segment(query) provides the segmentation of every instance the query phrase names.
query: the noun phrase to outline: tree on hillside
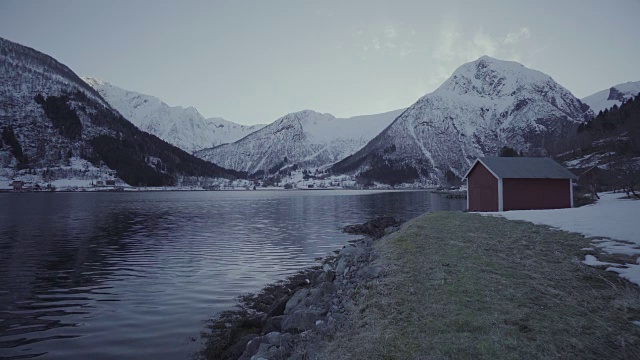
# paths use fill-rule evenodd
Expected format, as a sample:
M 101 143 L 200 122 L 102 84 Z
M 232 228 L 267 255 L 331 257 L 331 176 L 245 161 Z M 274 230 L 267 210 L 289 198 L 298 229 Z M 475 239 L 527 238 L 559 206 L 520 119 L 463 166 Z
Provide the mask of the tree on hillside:
M 603 171 L 607 173 L 606 178 L 612 179 L 611 185 L 623 190 L 631 197 L 639 198 L 640 176 L 640 142 L 640 93 L 635 98 L 631 98 L 620 105 L 600 112 L 597 116 L 578 127 L 577 132 L 581 154 L 594 154 L 607 155 L 608 163 Z M 601 184 L 604 180 L 598 180 L 598 188 Z
M 503 146 L 500 151 L 499 156 L 502 157 L 517 157 L 522 156 L 522 154 L 517 152 L 517 150 L 507 146 Z
M 11 147 L 11 153 L 16 159 L 18 163 L 17 165 L 18 169 L 22 169 L 27 168 L 28 162 L 29 164 L 28 158 L 23 152 L 22 147 L 15 135 L 13 128 L 11 126 L 7 126 L 2 129 L 2 138 L 7 145 Z

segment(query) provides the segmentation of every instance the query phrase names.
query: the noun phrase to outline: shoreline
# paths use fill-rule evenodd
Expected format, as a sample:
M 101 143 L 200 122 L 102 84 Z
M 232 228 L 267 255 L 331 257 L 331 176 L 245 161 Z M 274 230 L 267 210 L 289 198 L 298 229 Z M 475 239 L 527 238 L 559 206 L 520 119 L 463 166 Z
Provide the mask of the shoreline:
M 209 330 L 220 331 L 214 335 L 202 333 L 207 345 L 195 356 L 202 359 L 374 359 L 403 358 L 575 358 L 596 359 L 604 357 L 616 359 L 640 357 L 640 288 L 609 271 L 584 264 L 581 259 L 597 251 L 589 247 L 590 240 L 579 234 L 556 230 L 547 226 L 459 212 L 437 212 L 422 215 L 402 225 L 383 230 L 379 238 L 369 237 L 351 241 L 333 256 L 324 259 L 321 266 L 308 269 L 285 281 L 267 286 L 262 292 L 240 298 L 239 310 L 232 310 L 210 322 Z M 275 286 L 285 290 L 275 293 L 269 289 Z M 226 341 L 225 346 L 219 346 L 221 338 Z
M 321 265 L 306 268 L 285 279 L 268 285 L 257 293 L 241 296 L 235 309 L 224 311 L 215 318 L 208 321 L 207 332 L 201 333 L 206 345 L 195 357 L 202 359 L 279 359 L 283 358 L 302 359 L 306 357 L 307 348 L 348 325 L 349 315 L 354 310 L 354 301 L 360 286 L 367 281 L 373 280 L 381 276 L 383 267 L 370 265 L 379 257 L 373 247 L 374 241 L 399 229 L 402 222 L 389 217 L 380 217 L 361 225 L 351 225 L 344 228 L 345 232 L 367 236 L 353 240 L 338 250 L 334 250 L 334 255 L 321 258 Z
M 114 189 L 86 190 L 59 190 L 51 191 L 47 190 L 31 191 L 27 191 L 4 189 L 0 189 L 0 194 L 6 193 L 17 194 L 46 193 L 120 193 L 118 194 L 127 193 L 162 192 L 258 192 L 271 191 L 284 192 L 307 191 L 355 191 L 388 192 L 417 191 L 427 191 L 432 188 L 404 188 L 392 189 L 382 188 L 360 189 L 347 188 L 325 189 L 303 189 L 263 188 L 254 190 L 238 189 L 211 190 L 205 189 L 148 189 L 134 188 L 136 189 L 112 190 Z

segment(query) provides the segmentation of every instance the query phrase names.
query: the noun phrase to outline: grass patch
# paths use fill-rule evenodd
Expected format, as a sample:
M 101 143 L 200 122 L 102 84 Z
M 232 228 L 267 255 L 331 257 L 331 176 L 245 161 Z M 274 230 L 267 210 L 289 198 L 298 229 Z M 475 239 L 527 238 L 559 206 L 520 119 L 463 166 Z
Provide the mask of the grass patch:
M 316 357 L 320 359 L 437 359 L 454 358 L 499 359 L 544 358 L 617 359 L 640 358 L 640 328 L 630 321 L 640 320 L 640 289 L 612 273 L 588 267 L 580 262 L 585 252 L 580 249 L 591 245 L 583 236 L 529 223 L 463 213 L 442 212 L 427 214 L 411 221 L 400 231 L 379 241 L 375 246 L 381 257 L 378 261 L 388 268 L 386 277 L 370 284 L 358 303 L 359 311 L 354 311 L 353 326 L 336 335 Z

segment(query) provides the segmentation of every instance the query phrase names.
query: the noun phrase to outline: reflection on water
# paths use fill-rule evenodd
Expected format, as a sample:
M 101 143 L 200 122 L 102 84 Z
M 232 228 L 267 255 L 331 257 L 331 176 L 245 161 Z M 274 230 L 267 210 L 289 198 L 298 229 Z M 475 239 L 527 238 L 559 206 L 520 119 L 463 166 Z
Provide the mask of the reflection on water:
M 202 321 L 233 304 L 237 295 L 258 290 L 264 285 L 313 264 L 315 257 L 324 255 L 344 244 L 351 237 L 340 232 L 341 226 L 365 221 L 375 216 L 388 215 L 408 219 L 429 210 L 462 210 L 465 200 L 451 200 L 426 192 L 296 191 L 251 191 L 247 192 L 177 192 L 125 193 L 0 194 L 0 355 L 16 358 L 41 356 L 48 359 L 128 358 L 133 359 L 168 359 L 185 358 L 201 345 L 194 341 L 202 328 Z

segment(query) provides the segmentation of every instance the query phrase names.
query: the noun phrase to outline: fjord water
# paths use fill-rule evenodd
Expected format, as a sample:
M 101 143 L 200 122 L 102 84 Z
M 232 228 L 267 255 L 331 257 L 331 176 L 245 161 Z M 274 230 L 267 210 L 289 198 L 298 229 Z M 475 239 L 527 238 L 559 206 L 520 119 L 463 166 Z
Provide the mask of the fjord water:
M 48 359 L 184 359 L 200 348 L 199 337 L 205 320 L 234 305 L 237 295 L 257 291 L 263 286 L 316 263 L 314 259 L 342 246 L 352 237 L 339 231 L 343 225 L 363 222 L 375 216 L 386 215 L 408 219 L 427 211 L 464 209 L 465 200 L 453 200 L 425 191 L 366 192 L 362 191 L 242 191 L 238 192 L 177 192 L 0 194 L 0 357 L 19 358 L 37 356 Z

